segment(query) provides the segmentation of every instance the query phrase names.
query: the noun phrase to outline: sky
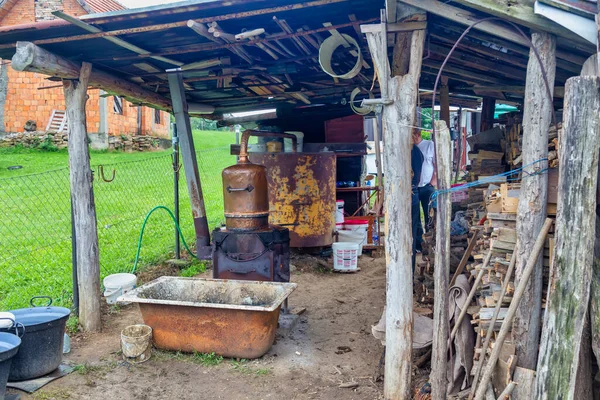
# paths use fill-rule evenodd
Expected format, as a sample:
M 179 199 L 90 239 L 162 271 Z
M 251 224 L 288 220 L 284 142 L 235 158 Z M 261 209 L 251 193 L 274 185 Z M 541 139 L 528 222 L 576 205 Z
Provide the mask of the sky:
M 129 8 L 138 8 L 142 7 L 158 5 L 162 4 L 173 3 L 182 0 L 118 0 L 120 3 Z

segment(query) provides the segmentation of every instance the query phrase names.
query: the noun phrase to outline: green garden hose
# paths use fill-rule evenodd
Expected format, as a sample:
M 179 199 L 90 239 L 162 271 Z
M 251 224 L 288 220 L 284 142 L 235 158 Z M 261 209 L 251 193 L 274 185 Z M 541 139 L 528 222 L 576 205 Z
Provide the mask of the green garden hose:
M 142 226 L 138 242 L 137 252 L 134 264 L 131 273 L 135 273 L 139 259 L 141 250 L 143 234 L 148 220 L 149 218 L 156 210 L 163 209 L 168 212 L 173 221 L 181 239 L 184 247 L 187 252 L 194 258 L 199 259 L 189 248 L 181 231 L 181 229 L 172 211 L 168 208 L 164 206 L 160 205 L 155 207 L 149 211 L 144 220 Z

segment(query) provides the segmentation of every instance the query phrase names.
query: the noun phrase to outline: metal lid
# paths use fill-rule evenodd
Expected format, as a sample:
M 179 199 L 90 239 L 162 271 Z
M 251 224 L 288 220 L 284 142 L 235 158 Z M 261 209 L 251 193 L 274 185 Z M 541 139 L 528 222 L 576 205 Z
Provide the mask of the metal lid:
M 27 308 L 9 311 L 14 314 L 16 322 L 22 323 L 25 327 L 25 332 L 37 331 L 37 328 L 44 328 L 46 324 L 63 319 L 66 321 L 71 312 L 69 309 L 61 307 L 35 307 L 31 308 Z
M 21 339 L 17 336 L 9 333 L 0 333 L 0 363 L 14 356 L 18 349 L 21 343 Z
M 0 329 L 4 328 L 5 329 L 11 328 L 13 325 L 14 320 L 15 322 L 15 315 L 9 312 L 0 312 Z

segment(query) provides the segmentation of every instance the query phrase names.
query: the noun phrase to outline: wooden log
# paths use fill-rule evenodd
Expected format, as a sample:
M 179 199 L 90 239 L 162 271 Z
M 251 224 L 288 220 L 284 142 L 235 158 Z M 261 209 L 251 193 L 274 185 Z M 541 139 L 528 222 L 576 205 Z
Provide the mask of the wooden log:
M 440 96 L 440 120 L 445 121 L 448 128 L 450 127 L 450 103 L 449 94 L 448 77 L 442 75 L 441 79 Z
M 536 162 L 548 157 L 548 135 L 553 109 L 553 102 L 549 97 L 543 78 L 542 69 L 532 48 L 531 50 L 527 73 L 523 122 L 523 145 L 522 154 L 524 166 L 530 165 L 524 170 L 529 174 L 544 170 L 548 165 L 548 161 Z M 546 217 L 548 174 L 539 174 L 522 180 L 517 215 L 517 238 L 520 245 L 517 259 L 515 280 L 518 282 L 521 278 L 536 238 L 540 231 Z M 517 366 L 534 370 L 537 362 L 540 329 L 542 295 L 542 268 L 541 259 L 538 259 L 531 281 L 525 292 L 516 316 L 513 337 L 517 350 Z M 532 43 L 538 51 L 546 73 L 549 86 L 553 89 L 556 66 L 556 41 L 553 35 L 545 33 L 533 33 Z
M 542 230 L 538 236 L 524 272 L 522 278 L 517 287 L 510 306 L 499 333 L 497 335 L 493 350 L 490 356 L 480 383 L 477 388 L 475 398 L 477 400 L 482 400 L 484 396 L 487 387 L 490 382 L 495 365 L 499 357 L 505 339 L 512 327 L 513 320 L 517 309 L 534 268 L 544 243 L 545 238 L 553 222 L 552 219 L 547 218 L 543 226 Z
M 593 267 L 593 277 L 591 281 L 590 306 L 590 320 L 592 340 L 592 347 L 597 363 L 600 363 L 600 216 L 596 215 L 595 219 L 596 221 Z
M 503 283 L 499 296 L 499 298 L 503 298 L 511 281 L 516 262 L 516 252 L 514 252 L 511 258 L 510 264 Z M 469 400 L 473 399 L 477 385 L 478 380 L 483 366 L 484 358 L 483 356 L 478 363 L 475 370 L 470 394 L 469 395 Z M 486 354 L 493 334 L 493 329 L 488 329 L 485 339 L 482 346 L 482 354 Z M 493 315 L 490 321 L 490 326 L 494 326 L 498 318 L 502 305 L 502 301 L 497 301 Z
M 432 399 L 446 400 L 447 380 L 447 353 L 448 331 L 448 286 L 450 262 L 450 226 L 452 218 L 452 205 L 450 192 L 452 168 L 451 153 L 452 151 L 450 133 L 445 121 L 435 121 L 436 131 L 435 151 L 439 193 L 437 197 L 436 228 L 436 244 L 434 278 L 434 305 L 433 328 L 432 361 L 432 371 L 430 375 L 430 381 L 432 388 Z
M 81 63 L 69 60 L 45 50 L 30 42 L 17 42 L 16 52 L 12 59 L 11 65 L 14 70 L 19 71 L 35 72 L 68 80 L 74 80 L 79 78 L 81 67 Z M 112 94 L 119 95 L 136 104 L 145 104 L 160 109 L 169 111 L 172 107 L 168 99 L 152 91 L 147 90 L 132 82 L 122 79 L 101 71 L 91 71 L 89 79 L 89 86 L 102 89 Z
M 474 248 L 477 243 L 478 238 L 481 230 L 475 230 L 473 236 L 470 240 L 467 248 L 463 255 L 463 256 L 450 282 L 450 287 L 454 285 L 456 279 L 463 271 Z
M 600 106 L 600 77 L 572 77 L 566 82 L 563 130 L 559 131 L 560 153 L 556 242 L 553 263 L 554 270 L 544 320 L 534 393 L 537 399 L 574 399 L 580 347 L 586 312 L 588 306 L 592 273 L 594 234 L 595 224 L 596 192 L 598 172 L 598 153 L 600 133 L 600 123 L 598 113 Z
M 386 346 L 384 395 L 386 399 L 411 398 L 412 355 L 412 330 L 413 322 L 412 311 L 413 295 L 411 215 L 411 209 L 405 205 L 411 204 L 411 135 L 415 117 L 418 87 L 424 43 L 424 31 L 415 31 L 412 37 L 409 73 L 402 77 L 394 77 L 389 80 L 390 68 L 387 56 L 386 34 L 384 29 L 378 32 L 367 33 L 367 39 L 369 47 L 382 87 L 382 93 L 386 93 L 393 103 L 383 108 L 382 122 L 386 145 L 384 150 L 385 200 L 387 218 L 385 227 L 387 267 L 386 316 Z M 388 91 L 383 90 L 386 85 Z
M 87 137 L 85 104 L 87 99 L 87 89 L 92 67 L 90 63 L 83 63 L 77 80 L 63 80 L 63 87 L 67 111 L 69 132 L 68 151 L 69 155 L 70 185 L 72 199 L 76 246 L 77 270 L 79 297 L 79 322 L 85 331 L 101 331 L 99 251 L 96 213 L 93 189 L 93 181 Z
M 535 371 L 523 368 L 516 366 L 513 376 L 513 380 L 517 383 L 517 386 L 513 392 L 512 395 L 513 400 L 530 400 L 534 398 L 532 393 L 535 376 Z

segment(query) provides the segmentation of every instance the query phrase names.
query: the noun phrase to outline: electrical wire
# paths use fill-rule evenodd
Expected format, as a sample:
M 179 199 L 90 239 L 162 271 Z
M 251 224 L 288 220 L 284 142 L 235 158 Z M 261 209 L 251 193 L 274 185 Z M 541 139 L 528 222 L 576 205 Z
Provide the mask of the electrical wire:
M 146 225 L 150 216 L 156 211 L 160 209 L 165 210 L 169 214 L 173 221 L 175 225 L 176 229 L 180 236 L 184 247 L 187 252 L 194 258 L 199 259 L 189 248 L 182 233 L 181 229 L 172 211 L 168 208 L 164 206 L 160 205 L 151 209 L 145 217 L 141 229 L 138 241 L 137 251 L 133 267 L 131 273 L 134 274 L 137 268 L 139 260 L 142 244 L 143 235 L 145 230 Z

